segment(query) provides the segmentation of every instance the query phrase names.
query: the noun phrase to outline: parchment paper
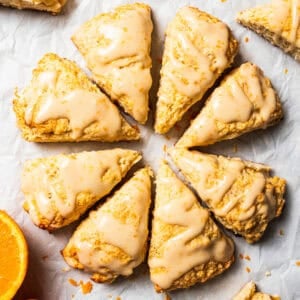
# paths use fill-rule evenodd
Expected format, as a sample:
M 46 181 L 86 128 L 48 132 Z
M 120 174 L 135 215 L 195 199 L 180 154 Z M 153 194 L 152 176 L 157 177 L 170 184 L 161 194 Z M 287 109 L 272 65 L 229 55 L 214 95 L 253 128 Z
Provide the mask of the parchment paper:
M 121 146 L 143 151 L 145 163 L 150 164 L 156 171 L 160 157 L 164 156 L 162 149 L 164 145 L 170 146 L 175 142 L 187 122 L 181 122 L 179 126 L 165 137 L 155 135 L 152 128 L 152 113 L 147 126 L 139 126 L 143 137 L 141 142 L 113 144 L 94 143 L 68 144 L 37 144 L 25 142 L 16 126 L 11 100 L 16 86 L 22 88 L 29 82 L 32 70 L 40 58 L 47 52 L 53 52 L 76 61 L 84 68 L 84 61 L 70 40 L 71 34 L 85 21 L 101 12 L 107 11 L 118 5 L 131 1 L 113 0 L 70 0 L 62 15 L 54 16 L 45 13 L 29 11 L 20 11 L 0 7 L 0 209 L 5 209 L 18 221 L 26 236 L 30 250 L 30 262 L 27 277 L 16 299 L 34 298 L 39 299 L 116 299 L 119 295 L 122 300 L 149 299 L 163 299 L 163 295 L 156 294 L 149 279 L 148 268 L 143 264 L 130 278 L 117 280 L 113 285 L 94 284 L 91 294 L 83 295 L 80 288 L 72 286 L 68 281 L 69 278 L 86 282 L 90 276 L 77 270 L 63 271 L 66 265 L 59 251 L 64 247 L 77 224 L 51 234 L 36 228 L 22 208 L 23 196 L 20 190 L 20 175 L 22 163 L 28 159 L 62 153 L 76 152 L 86 150 L 106 149 Z M 200 0 L 196 1 L 176 0 L 151 0 L 145 1 L 151 5 L 155 27 L 153 38 L 153 68 L 154 82 L 151 94 L 152 108 L 156 99 L 160 61 L 162 55 L 164 32 L 167 24 L 179 8 L 187 4 L 196 6 L 218 17 L 229 25 L 241 45 L 236 65 L 247 60 L 258 64 L 271 79 L 281 98 L 285 114 L 284 120 L 278 125 L 264 131 L 257 131 L 234 140 L 209 147 L 204 151 L 242 157 L 242 158 L 271 165 L 274 169 L 274 173 L 287 179 L 288 183 L 287 201 L 283 215 L 271 224 L 263 239 L 255 245 L 248 245 L 242 238 L 233 237 L 236 244 L 236 262 L 233 267 L 220 276 L 204 284 L 199 284 L 187 290 L 171 293 L 172 299 L 184 300 L 189 299 L 229 299 L 250 279 L 254 280 L 263 291 L 280 295 L 285 300 L 293 300 L 300 299 L 300 267 L 296 267 L 296 261 L 300 259 L 300 178 L 299 174 L 300 152 L 299 138 L 300 134 L 300 64 L 250 31 L 243 28 L 234 21 L 236 13 L 241 10 L 267 1 L 228 0 L 224 2 L 217 0 Z M 185 121 L 195 114 L 201 105 L 197 105 L 185 117 Z M 239 259 L 239 254 L 249 255 L 251 261 Z M 270 272 L 271 276 L 266 276 L 266 272 Z

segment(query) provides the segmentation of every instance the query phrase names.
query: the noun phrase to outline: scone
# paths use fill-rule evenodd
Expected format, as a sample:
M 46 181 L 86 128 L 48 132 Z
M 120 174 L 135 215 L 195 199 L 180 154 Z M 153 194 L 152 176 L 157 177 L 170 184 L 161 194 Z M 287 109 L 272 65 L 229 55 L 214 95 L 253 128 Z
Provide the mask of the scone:
M 60 13 L 64 5 L 66 4 L 67 0 L 0 0 L 0 5 L 12 7 L 20 9 L 31 9 L 50 12 L 54 14 Z
M 284 179 L 270 176 L 270 168 L 265 165 L 244 161 L 238 158 L 231 158 L 201 153 L 197 151 L 190 151 L 183 148 L 173 148 L 168 151 L 174 162 L 215 216 L 217 220 L 227 228 L 244 237 L 249 244 L 257 241 L 261 238 L 267 227 L 270 221 L 281 214 L 285 201 L 283 197 L 285 192 L 286 182 Z
M 219 87 L 215 89 L 207 101 L 204 107 L 178 142 L 176 146 L 186 147 L 203 146 L 216 143 L 220 141 L 234 138 L 251 131 L 261 128 L 265 128 L 278 122 L 283 116 L 281 104 L 277 95 L 271 84 L 270 80 L 264 76 L 263 72 L 255 65 L 249 62 L 243 64 L 238 68 L 232 71 L 221 83 Z
M 111 142 L 125 140 L 135 140 L 139 139 L 139 133 L 137 129 L 129 125 L 121 115 L 116 106 L 97 87 L 74 62 L 61 58 L 55 54 L 49 53 L 44 56 L 39 62 L 37 67 L 33 72 L 31 83 L 20 93 L 16 91 L 13 103 L 14 110 L 16 114 L 18 127 L 21 129 L 23 137 L 28 141 L 41 142 L 63 142 L 96 141 Z
M 75 33 L 72 37 L 72 40 L 85 59 L 88 67 L 91 71 L 96 82 L 111 98 L 119 103 L 129 115 L 142 124 L 146 123 L 148 116 L 148 94 L 152 84 L 152 80 L 150 71 L 152 63 L 150 55 L 151 41 L 151 35 L 153 28 L 151 17 L 151 10 L 148 5 L 140 3 L 118 6 L 114 11 L 107 13 L 100 14 L 83 24 Z
M 151 278 L 157 292 L 182 288 L 187 288 L 198 282 L 204 282 L 228 269 L 234 261 L 234 242 L 220 230 L 211 217 L 208 210 L 200 206 L 196 197 L 193 193 L 174 173 L 164 160 L 160 165 L 158 172 L 154 214 L 152 222 L 152 234 L 151 238 L 148 262 L 150 269 Z
M 121 180 L 132 166 L 141 159 L 141 155 L 137 151 L 115 148 L 117 149 L 88 152 L 83 152 L 74 154 L 64 155 L 63 154 L 46 158 L 35 159 L 25 162 L 22 174 L 21 183 L 21 188 L 25 198 L 23 206 L 30 216 L 35 225 L 41 228 L 50 231 L 60 228 L 69 224 L 76 220 L 100 199 L 109 193 Z
M 148 217 L 151 198 L 151 181 L 152 171 L 147 167 L 136 172 L 132 178 L 126 183 L 110 198 L 96 210 L 91 212 L 87 218 L 79 226 L 76 230 L 62 253 L 67 263 L 71 266 L 93 274 L 91 278 L 98 283 L 111 282 L 121 275 L 128 276 L 132 274 L 134 268 L 138 266 L 144 260 L 147 249 L 148 227 Z
M 241 24 L 257 33 L 273 44 L 277 46 L 300 62 L 300 4 L 300 0 L 273 0 L 272 2 L 242 11 L 237 16 L 237 21 Z
M 238 44 L 227 25 L 214 17 L 193 7 L 184 7 L 179 10 L 174 18 L 169 24 L 166 33 L 165 46 L 162 64 L 160 84 L 156 111 L 155 132 L 162 134 L 168 132 L 183 116 L 186 111 L 194 104 L 202 99 L 205 93 L 215 82 L 222 73 L 226 69 L 231 65 L 237 52 Z
M 232 299 L 233 300 L 280 300 L 281 298 L 277 296 L 273 296 L 259 292 L 256 291 L 256 286 L 254 282 L 252 281 L 251 281 L 245 285 Z

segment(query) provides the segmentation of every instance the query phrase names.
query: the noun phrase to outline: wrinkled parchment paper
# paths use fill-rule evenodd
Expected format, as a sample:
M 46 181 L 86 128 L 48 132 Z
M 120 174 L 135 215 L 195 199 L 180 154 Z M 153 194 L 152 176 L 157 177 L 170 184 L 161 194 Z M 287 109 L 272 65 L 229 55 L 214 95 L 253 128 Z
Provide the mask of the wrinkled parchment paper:
M 68 282 L 69 278 L 86 282 L 89 278 L 87 274 L 74 270 L 62 270 L 67 266 L 59 252 L 68 241 L 77 223 L 52 234 L 36 228 L 22 209 L 23 196 L 20 190 L 20 173 L 23 162 L 28 159 L 62 153 L 76 152 L 85 150 L 108 149 L 118 146 L 136 149 L 143 151 L 145 164 L 150 164 L 156 171 L 160 157 L 164 156 L 162 149 L 164 145 L 170 146 L 174 143 L 186 125 L 187 121 L 180 123 L 175 130 L 163 137 L 154 134 L 152 127 L 152 113 L 147 126 L 139 126 L 142 132 L 142 140 L 138 142 L 114 144 L 93 143 L 69 144 L 37 144 L 25 142 L 16 126 L 11 102 L 15 86 L 24 87 L 31 79 L 31 71 L 43 54 L 51 51 L 76 61 L 85 69 L 84 61 L 70 40 L 71 34 L 85 21 L 98 14 L 126 2 L 121 0 L 70 0 L 62 15 L 54 16 L 45 13 L 29 11 L 20 11 L 0 7 L 0 209 L 5 209 L 18 221 L 26 236 L 30 251 L 30 260 L 28 274 L 16 299 L 34 298 L 39 299 L 116 299 L 119 295 L 122 300 L 149 299 L 164 299 L 163 295 L 156 294 L 149 279 L 148 268 L 144 265 L 138 268 L 131 278 L 117 280 L 113 285 L 103 285 L 94 283 L 92 292 L 86 295 L 82 294 L 80 287 L 74 287 Z M 164 33 L 166 26 L 179 8 L 187 4 L 196 6 L 218 17 L 229 25 L 240 44 L 240 51 L 236 61 L 236 66 L 247 60 L 258 64 L 271 79 L 281 98 L 285 113 L 285 118 L 280 124 L 264 131 L 257 131 L 234 140 L 209 147 L 205 151 L 235 156 L 272 165 L 274 173 L 287 179 L 288 183 L 287 200 L 283 215 L 271 224 L 263 239 L 255 245 L 248 245 L 242 238 L 233 237 L 236 244 L 236 262 L 230 270 L 205 284 L 199 284 L 187 290 L 171 293 L 171 297 L 178 300 L 195 299 L 228 300 L 250 279 L 254 280 L 263 291 L 281 295 L 283 300 L 300 300 L 300 267 L 296 267 L 296 261 L 300 259 L 300 180 L 299 172 L 300 156 L 300 64 L 250 31 L 243 28 L 233 20 L 238 11 L 266 1 L 228 0 L 224 2 L 217 0 L 200 0 L 196 1 L 176 0 L 147 0 L 153 10 L 154 28 L 152 53 L 154 82 L 151 94 L 152 109 L 156 100 L 160 62 L 162 54 Z M 197 105 L 186 115 L 185 120 L 189 120 L 201 106 Z M 240 259 L 238 254 L 249 255 L 251 260 Z

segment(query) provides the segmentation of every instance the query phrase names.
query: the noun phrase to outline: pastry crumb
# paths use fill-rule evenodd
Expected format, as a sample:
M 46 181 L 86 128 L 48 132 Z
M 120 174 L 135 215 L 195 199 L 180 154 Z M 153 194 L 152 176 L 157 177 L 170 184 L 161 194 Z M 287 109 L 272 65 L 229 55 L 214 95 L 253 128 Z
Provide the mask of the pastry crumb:
M 165 297 L 164 300 L 171 300 L 171 298 L 169 294 L 167 293 L 165 293 Z
M 118 296 L 117 295 L 116 300 L 122 300 L 120 296 Z
M 249 261 L 251 261 L 251 259 L 249 255 L 245 255 L 247 256 L 244 256 L 244 260 L 245 259 Z
M 251 271 L 252 270 L 248 267 L 246 267 L 246 270 L 249 274 Z
M 64 272 L 68 272 L 72 269 L 71 268 L 67 266 L 67 267 L 62 268 L 62 271 Z
M 288 74 L 288 69 L 286 67 L 284 70 L 284 74 Z
M 68 281 L 70 284 L 76 287 L 79 286 L 79 283 L 75 280 L 71 278 L 69 278 Z
M 80 281 L 80 283 L 82 294 L 88 294 L 92 291 L 93 287 L 92 283 L 89 281 L 88 280 L 85 284 L 83 281 Z
M 245 43 L 248 43 L 249 42 L 249 38 L 246 36 L 244 39 Z
M 163 146 L 163 152 L 166 152 L 167 150 L 167 145 L 165 143 Z
M 265 274 L 266 277 L 270 277 L 271 276 L 271 272 L 270 271 L 266 271 Z
M 279 231 L 279 235 L 282 236 L 284 235 L 284 232 L 281 228 Z
M 224 3 L 225 2 L 228 0 L 220 0 L 220 2 Z
M 300 260 L 296 261 L 296 264 L 295 262 L 296 266 L 300 267 L 300 261 L 298 261 Z
M 240 253 L 239 256 L 240 259 L 243 259 L 244 258 L 243 254 Z

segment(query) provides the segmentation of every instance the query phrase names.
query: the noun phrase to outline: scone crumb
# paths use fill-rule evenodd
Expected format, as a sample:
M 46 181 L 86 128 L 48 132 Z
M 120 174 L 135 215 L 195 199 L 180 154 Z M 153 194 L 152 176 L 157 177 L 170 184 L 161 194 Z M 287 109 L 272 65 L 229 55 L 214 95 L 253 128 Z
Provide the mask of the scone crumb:
M 281 297 L 279 296 L 272 296 L 272 300 L 281 300 Z
M 219 0 L 223 3 L 227 1 L 228 0 Z
M 79 283 L 75 280 L 71 278 L 69 278 L 68 281 L 70 284 L 76 287 L 79 286 Z
M 284 74 L 288 74 L 288 69 L 286 67 L 284 70 Z
M 117 295 L 116 300 L 122 300 L 120 296 L 118 296 Z
M 61 269 L 63 270 L 61 271 L 65 272 L 69 272 L 71 269 L 71 268 L 67 266 Z
M 167 293 L 165 293 L 165 297 L 164 300 L 171 300 L 171 298 L 169 294 Z
M 300 261 L 298 261 L 300 260 L 296 261 L 296 266 L 300 267 Z
M 251 271 L 252 270 L 248 267 L 246 267 L 246 270 L 249 274 Z
M 165 152 L 166 154 L 167 149 L 167 145 L 165 143 L 163 146 L 163 152 Z
M 248 43 L 249 42 L 249 38 L 246 36 L 244 39 L 245 43 Z
M 266 271 L 265 274 L 266 277 L 270 277 L 271 276 L 271 272 L 270 271 Z
M 247 256 L 244 256 L 244 260 L 245 259 L 249 261 L 251 261 L 251 259 L 249 255 L 245 255 Z
M 240 252 L 239 257 L 240 259 L 244 259 L 243 253 L 242 255 Z
M 284 235 L 284 232 L 281 228 L 279 231 L 279 235 L 282 236 Z
M 88 294 L 92 291 L 93 287 L 92 283 L 89 281 L 88 280 L 85 284 L 83 281 L 80 281 L 81 290 L 84 295 L 87 294 Z

